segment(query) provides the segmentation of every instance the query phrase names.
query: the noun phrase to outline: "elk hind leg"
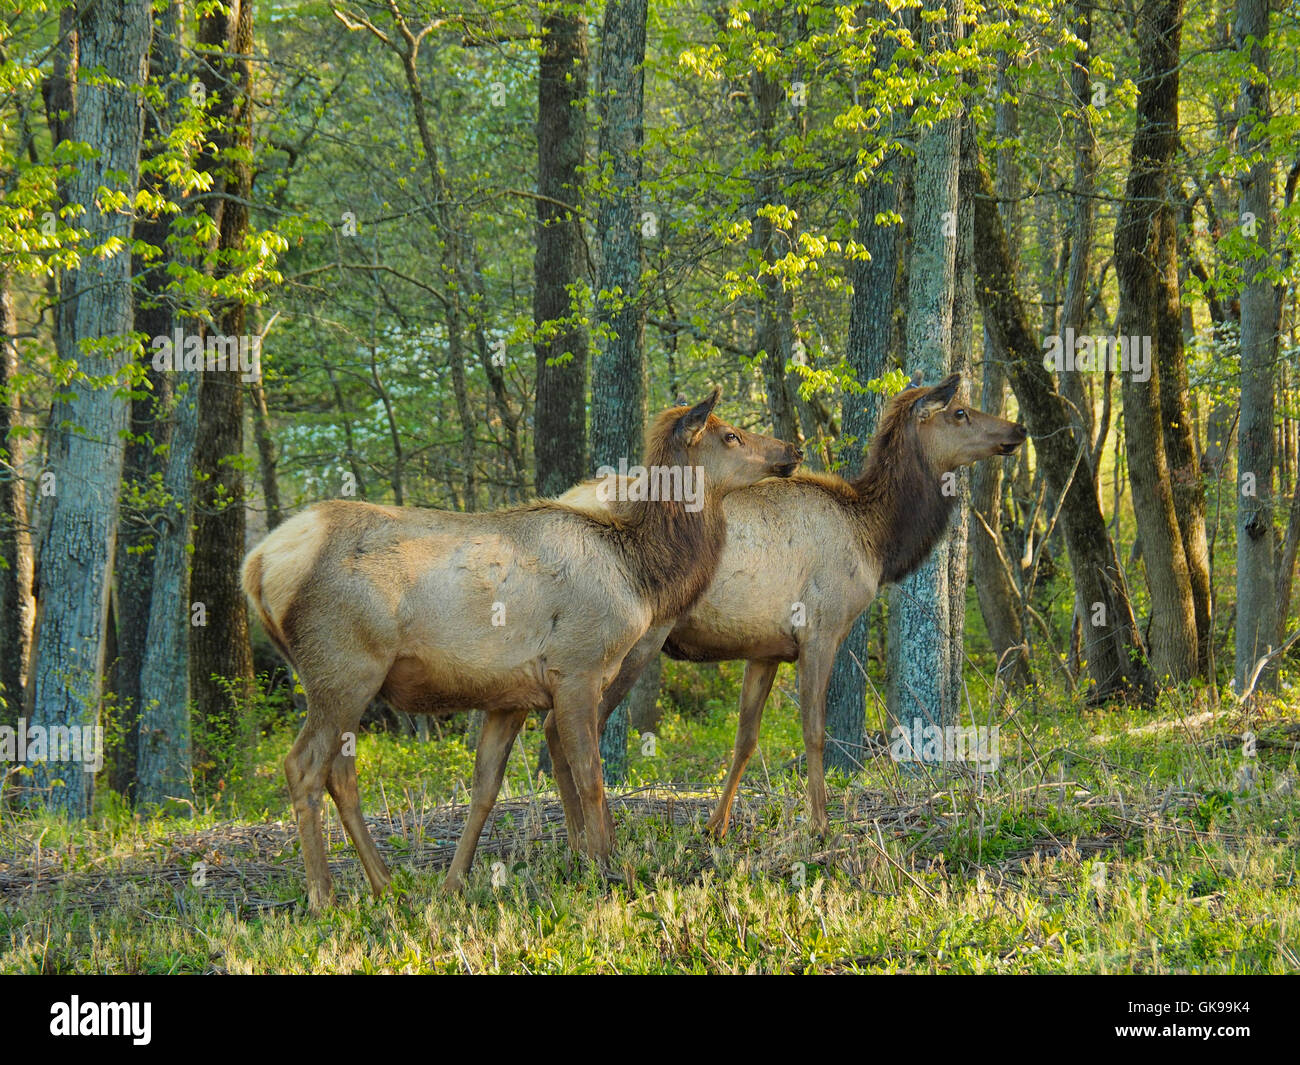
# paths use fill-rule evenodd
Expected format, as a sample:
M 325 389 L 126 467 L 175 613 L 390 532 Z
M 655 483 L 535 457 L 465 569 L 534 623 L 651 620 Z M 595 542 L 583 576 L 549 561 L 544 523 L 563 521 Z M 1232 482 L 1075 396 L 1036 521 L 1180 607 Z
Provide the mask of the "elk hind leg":
M 606 807 L 598 739 L 599 687 L 583 677 L 557 686 L 553 712 L 561 746 L 571 772 L 584 819 L 583 848 L 590 857 L 601 862 L 607 859 L 612 848 L 612 820 Z
M 325 850 L 321 816 L 322 798 L 327 776 L 339 749 L 341 732 L 318 709 L 310 697 L 307 719 L 285 762 L 285 770 L 295 814 L 307 881 L 309 907 L 315 913 L 329 906 L 333 898 L 333 886 Z
M 391 875 L 370 834 L 362 816 L 359 797 L 355 755 L 345 755 L 341 750 L 333 761 L 326 783 L 339 811 L 340 818 L 357 851 L 373 892 L 378 897 L 391 881 Z M 359 719 L 351 729 L 354 736 L 359 723 Z
M 527 715 L 528 710 L 485 712 L 477 747 L 469 814 L 444 884 L 445 892 L 461 891 L 473 859 L 484 824 L 497 798 L 513 743 Z
M 737 733 L 732 763 L 718 804 L 706 825 L 706 831 L 718 839 L 724 837 L 729 826 L 730 812 L 746 766 L 758 743 L 763 710 L 779 666 L 777 661 L 751 661 L 746 663 L 742 686 Z

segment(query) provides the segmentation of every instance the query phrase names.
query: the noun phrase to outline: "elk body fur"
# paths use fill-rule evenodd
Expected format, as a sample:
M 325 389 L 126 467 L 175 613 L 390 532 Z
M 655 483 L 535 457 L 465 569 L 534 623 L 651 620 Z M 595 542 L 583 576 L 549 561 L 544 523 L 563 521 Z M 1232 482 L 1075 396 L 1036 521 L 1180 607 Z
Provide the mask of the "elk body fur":
M 344 754 L 343 734 L 356 733 L 365 707 L 377 694 L 407 713 L 444 714 L 471 707 L 486 711 L 476 755 L 470 810 L 446 883 L 460 888 L 502 779 L 511 746 L 529 710 L 549 709 L 548 738 L 573 787 L 579 807 L 570 817 L 571 843 L 602 859 L 611 846 L 612 824 L 604 798 L 598 747 L 598 705 L 628 654 L 651 628 L 670 624 L 706 589 L 726 538 L 721 497 L 764 477 L 790 474 L 801 456 L 787 444 L 730 427 L 711 414 L 717 391 L 708 401 L 660 415 L 647 435 L 646 464 L 700 468 L 704 479 L 703 506 L 694 514 L 678 500 L 628 503 L 602 515 L 549 500 L 490 513 L 459 513 L 338 501 L 318 504 L 282 524 L 248 555 L 243 568 L 244 589 L 269 636 L 296 670 L 307 696 L 307 718 L 285 764 L 300 836 L 311 906 L 319 910 L 333 895 L 319 818 L 323 790 L 328 789 L 377 895 L 391 879 L 360 815 L 354 754 Z
M 628 654 L 624 669 L 604 697 L 603 722 L 660 646 L 672 658 L 697 661 L 746 660 L 733 761 L 719 802 L 707 825 L 712 834 L 724 836 L 742 773 L 757 744 L 763 708 L 781 662 L 797 662 L 799 697 L 807 764 L 809 810 L 815 829 L 826 831 L 824 761 L 826 692 L 834 657 L 857 617 L 872 603 L 881 585 L 901 580 L 921 565 L 946 531 L 956 498 L 944 492 L 944 474 L 994 454 L 1010 454 L 1027 437 L 1024 427 L 964 406 L 956 397 L 961 377 L 954 375 L 934 387 L 906 389 L 888 403 L 860 474 L 848 480 L 833 475 L 802 473 L 786 481 L 763 483 L 729 496 L 723 506 L 728 528 L 726 545 L 708 591 L 674 624 L 655 628 Z M 597 507 L 588 484 L 561 496 L 593 510 Z M 572 785 L 557 776 L 557 784 L 570 802 Z

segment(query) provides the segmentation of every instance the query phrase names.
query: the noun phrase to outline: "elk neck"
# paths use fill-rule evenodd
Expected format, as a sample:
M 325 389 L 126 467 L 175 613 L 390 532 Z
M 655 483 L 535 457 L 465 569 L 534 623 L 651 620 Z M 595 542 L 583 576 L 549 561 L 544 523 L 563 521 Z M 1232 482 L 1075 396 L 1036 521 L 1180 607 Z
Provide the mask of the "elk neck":
M 850 482 L 857 495 L 857 515 L 866 548 L 882 565 L 880 584 L 897 582 L 918 569 L 945 533 L 956 502 L 955 495 L 945 495 L 941 488 L 941 471 L 933 470 L 921 446 L 916 420 L 912 417 L 912 404 L 896 403 L 887 408 L 860 475 Z
M 726 523 L 721 498 L 700 466 L 695 472 L 702 480 L 701 507 L 689 510 L 682 499 L 626 502 L 610 532 L 619 549 L 624 569 L 654 614 L 653 624 L 663 624 L 686 612 L 703 595 L 713 577 L 725 545 Z M 662 415 L 647 434 L 644 463 L 648 468 L 667 467 L 683 470 L 693 465 L 692 457 L 673 431 L 675 421 Z

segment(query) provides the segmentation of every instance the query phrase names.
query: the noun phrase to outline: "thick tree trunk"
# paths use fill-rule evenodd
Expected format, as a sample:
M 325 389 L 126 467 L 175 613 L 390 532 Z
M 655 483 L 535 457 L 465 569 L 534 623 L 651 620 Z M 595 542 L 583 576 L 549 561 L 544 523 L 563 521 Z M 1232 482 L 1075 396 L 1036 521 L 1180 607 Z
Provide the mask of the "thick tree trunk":
M 1189 382 L 1181 317 L 1181 298 L 1177 250 L 1177 230 L 1174 211 L 1171 204 L 1159 214 L 1161 255 L 1154 346 L 1160 381 L 1161 425 L 1172 490 L 1175 513 L 1185 557 L 1193 604 L 1197 644 L 1197 674 L 1209 678 L 1213 631 L 1204 485 L 1189 401 Z
M 192 745 L 190 711 L 189 643 L 191 638 L 189 543 L 193 492 L 193 462 L 198 433 L 199 375 L 189 370 L 177 373 L 174 408 L 169 414 L 174 423 L 162 483 L 169 502 L 157 519 L 158 532 L 154 552 L 154 585 L 146 628 L 147 638 L 141 663 L 137 803 L 162 806 L 171 798 L 192 798 Z
M 146 387 L 135 391 L 131 403 L 131 433 L 125 449 L 123 483 L 127 490 L 120 519 L 115 568 L 116 584 L 117 657 L 113 677 L 123 742 L 113 761 L 112 787 L 130 801 L 134 798 L 141 703 L 140 674 L 146 649 L 148 620 L 155 581 L 155 531 L 159 508 L 153 485 L 162 480 L 172 428 L 171 409 L 174 404 L 174 374 L 153 369 L 154 337 L 171 337 L 174 319 L 165 293 L 169 215 L 138 218 L 134 231 L 136 240 L 163 250 L 163 257 L 150 264 L 141 255 L 133 258 L 135 330 L 145 335 L 142 363 Z M 175 95 L 177 91 L 171 79 L 181 66 L 179 8 L 173 4 L 156 13 L 149 62 L 150 82 Z M 164 139 L 171 130 L 159 126 L 159 112 L 146 108 L 144 132 L 144 156 L 153 157 L 165 147 Z M 163 192 L 151 178 L 148 185 L 155 194 Z
M 34 613 L 32 598 L 33 562 L 25 486 L 22 474 L 24 451 L 22 436 L 18 432 L 20 417 L 19 394 L 14 380 L 18 372 L 17 324 L 8 271 L 0 264 L 0 704 L 0 724 L 15 725 L 21 710 Z
M 856 240 L 869 252 L 869 260 L 855 260 L 852 267 L 853 294 L 850 305 L 847 359 L 860 385 L 888 371 L 888 353 L 891 349 L 899 250 L 898 227 L 876 225 L 877 215 L 898 210 L 899 188 L 892 159 L 874 173 L 871 180 L 860 192 Z M 832 669 L 827 696 L 827 723 L 826 768 L 851 773 L 862 769 L 865 732 L 866 671 L 869 649 L 869 610 L 858 618 L 839 650 Z M 845 473 L 856 473 L 862 465 L 882 409 L 882 397 L 875 393 L 845 393 L 842 410 L 842 433 L 853 441 Z
M 1060 396 L 1056 393 L 1015 285 L 1016 274 L 988 175 L 980 171 L 980 196 L 976 199 L 975 252 L 978 297 L 986 324 L 1000 358 L 1004 359 L 1022 418 L 1034 439 L 1035 451 L 1053 498 L 1062 501 L 1060 517 L 1079 600 L 1088 606 L 1083 636 L 1094 701 L 1109 698 L 1135 688 L 1149 696 L 1151 679 L 1116 553 L 1101 509 L 1095 485 L 1087 474 L 1088 442 L 1078 436 Z
M 128 424 L 128 406 L 117 397 L 129 350 L 124 339 L 132 328 L 130 256 L 124 252 L 102 257 L 87 252 L 114 240 L 129 248 L 130 222 L 127 213 L 99 209 L 100 188 L 120 189 L 131 202 L 137 190 L 143 114 L 141 99 L 151 27 L 150 3 L 131 0 L 113 6 L 86 4 L 80 12 L 79 43 L 81 66 L 107 75 L 79 87 L 71 125 L 72 139 L 97 147 L 97 157 L 83 161 L 68 186 L 68 199 L 84 209 L 79 221 L 90 233 L 78 268 L 65 274 L 63 326 L 59 337 L 60 357 L 76 362 L 85 379 L 72 384 L 55 400 L 51 421 L 48 470 L 55 486 L 37 576 L 41 613 L 31 680 L 32 723 L 47 728 L 98 725 L 105 649 L 105 624 L 117 527 L 123 454 L 120 439 Z M 50 789 L 49 805 L 71 815 L 89 814 L 93 798 L 93 773 L 52 761 L 36 767 L 35 786 Z
M 536 490 L 543 497 L 562 493 L 589 473 L 585 459 L 588 340 L 585 330 L 573 320 L 568 286 L 581 282 L 586 275 L 585 246 L 578 209 L 582 195 L 582 179 L 578 171 L 585 158 L 586 119 L 585 110 L 588 64 L 585 18 L 557 11 L 542 18 L 542 52 L 539 59 L 537 247 L 535 257 L 534 319 L 538 332 L 535 340 L 537 381 L 534 446 Z
M 641 188 L 647 0 L 608 0 L 602 32 L 599 88 L 600 130 L 598 154 L 608 185 L 600 203 L 598 230 L 601 248 L 598 315 L 603 334 L 609 337 L 592 367 L 591 457 L 593 465 L 617 467 L 621 458 L 631 463 L 640 457 L 646 422 L 646 371 L 644 347 L 645 308 L 640 294 L 642 266 Z M 612 714 L 600 741 L 605 783 L 620 783 L 626 779 L 629 705 L 634 696 L 646 697 L 634 690 Z
M 1241 312 L 1241 411 L 1238 431 L 1237 608 L 1235 639 L 1235 681 L 1240 692 L 1258 661 L 1271 648 L 1278 625 L 1274 586 L 1276 576 L 1273 507 L 1274 434 L 1275 298 L 1267 273 L 1272 239 L 1272 167 L 1266 138 L 1270 109 L 1268 86 L 1269 55 L 1263 43 L 1269 28 L 1268 0 L 1237 0 L 1236 45 L 1259 74 L 1245 78 L 1238 100 L 1239 150 L 1246 156 L 1258 151 L 1256 162 L 1239 178 L 1241 214 L 1252 246 L 1251 254 L 1242 265 Z M 1270 667 L 1258 681 L 1267 688 L 1276 684 L 1276 669 Z
M 1120 298 L 1117 332 L 1131 343 L 1156 344 L 1168 341 L 1162 322 L 1169 299 L 1177 300 L 1176 279 L 1164 277 L 1170 258 L 1164 248 L 1168 228 L 1160 217 L 1173 209 L 1169 201 L 1169 176 L 1178 135 L 1178 64 L 1182 23 L 1182 0 L 1145 0 L 1138 19 L 1140 89 L 1129 174 L 1115 237 L 1115 256 Z M 1130 482 L 1151 603 L 1150 662 L 1158 680 L 1181 681 L 1195 674 L 1198 658 L 1196 612 L 1191 580 L 1177 514 L 1162 423 L 1161 366 L 1173 356 L 1156 353 L 1142 375 L 1131 367 L 1120 373 Z
M 586 402 L 589 344 L 586 330 L 574 320 L 568 287 L 586 278 L 586 245 L 579 213 L 583 191 L 580 169 L 585 160 L 588 59 L 586 19 L 581 15 L 557 11 L 543 16 L 538 78 L 538 158 L 537 243 L 534 261 L 534 303 L 536 370 L 534 454 L 536 492 L 543 497 L 558 495 L 586 476 Z M 539 772 L 549 772 L 551 761 L 544 739 L 539 750 Z
M 240 584 L 240 569 L 245 547 L 245 491 L 243 481 L 243 383 L 238 372 L 204 372 L 199 388 L 198 436 L 195 451 L 196 515 L 190 595 L 193 609 L 202 604 L 201 616 L 193 618 L 190 630 L 190 682 L 197 713 L 208 736 L 233 736 L 239 708 L 253 693 L 254 679 L 246 600 Z M 220 97 L 213 109 L 223 127 L 213 138 L 220 145 L 252 150 L 252 0 L 231 0 L 229 18 L 219 10 L 199 21 L 200 73 L 208 94 Z M 246 159 L 210 163 L 228 198 L 215 209 L 220 249 L 240 248 L 247 228 L 247 202 L 251 187 L 251 167 Z M 245 307 L 239 302 L 218 308 L 215 314 L 221 336 L 238 337 L 245 335 Z M 203 764 L 213 752 L 203 751 Z
M 917 152 L 907 307 L 906 371 L 921 374 L 925 383 L 934 385 L 950 371 L 953 363 L 953 304 L 956 286 L 955 265 L 958 240 L 957 216 L 961 120 L 959 116 L 940 121 L 920 136 Z M 890 596 L 888 709 L 891 720 L 907 724 L 919 717 L 923 724 L 949 724 L 956 720 L 958 693 L 951 684 L 953 647 L 949 573 L 951 542 L 945 538 L 915 574 L 895 586 Z M 931 24 L 927 37 L 930 51 L 955 49 L 959 37 L 964 4 L 956 0 L 943 23 Z

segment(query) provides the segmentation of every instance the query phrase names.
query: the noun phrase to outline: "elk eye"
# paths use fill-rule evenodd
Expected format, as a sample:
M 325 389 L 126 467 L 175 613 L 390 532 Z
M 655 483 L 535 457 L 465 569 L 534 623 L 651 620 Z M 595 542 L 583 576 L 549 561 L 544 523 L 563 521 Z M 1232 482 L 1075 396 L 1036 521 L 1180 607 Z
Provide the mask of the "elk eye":
M 968 417 L 967 411 L 963 408 L 958 408 L 954 413 L 956 418 L 963 420 L 966 420 Z
M 724 443 L 731 444 L 739 444 L 740 440 L 737 434 L 733 432 L 728 432 L 724 437 Z

